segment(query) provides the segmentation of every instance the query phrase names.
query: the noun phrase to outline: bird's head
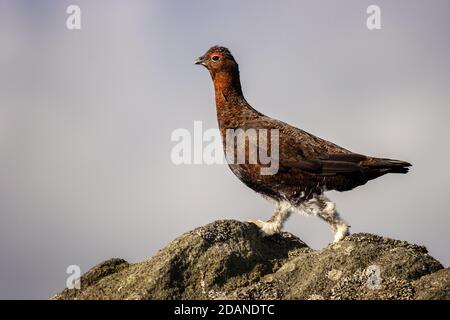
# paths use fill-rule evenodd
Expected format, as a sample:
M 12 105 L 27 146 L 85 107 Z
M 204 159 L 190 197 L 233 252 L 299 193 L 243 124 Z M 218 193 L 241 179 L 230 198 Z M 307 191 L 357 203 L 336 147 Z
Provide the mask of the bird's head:
M 238 65 L 235 60 L 231 53 L 227 48 L 219 46 L 213 46 L 203 55 L 196 60 L 195 59 L 195 64 L 202 65 L 208 69 L 212 77 L 214 78 L 216 74 L 223 72 L 232 74 L 238 72 Z

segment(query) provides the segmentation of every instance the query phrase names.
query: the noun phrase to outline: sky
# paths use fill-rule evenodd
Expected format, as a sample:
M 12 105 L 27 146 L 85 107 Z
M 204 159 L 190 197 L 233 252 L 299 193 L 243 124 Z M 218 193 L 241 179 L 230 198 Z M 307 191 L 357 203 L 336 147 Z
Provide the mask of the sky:
M 217 127 L 213 90 L 210 77 L 205 69 L 193 65 L 194 60 L 215 44 L 228 46 L 239 63 L 244 94 L 251 105 L 266 115 L 280 119 L 358 153 L 410 161 L 414 166 L 408 175 L 387 175 L 349 192 L 329 192 L 341 214 L 352 226 L 351 232 L 370 232 L 423 245 L 447 267 L 450 263 L 449 205 L 450 171 L 446 166 L 449 158 L 450 78 L 450 0 L 421 1 L 417 0 L 375 1 L 356 0 L 286 1 L 214 1 L 24 0 L 0 0 L 0 299 L 46 299 L 65 288 L 68 265 L 78 265 L 83 273 L 103 260 L 117 256 L 133 262 L 145 260 L 183 232 L 218 219 L 269 219 L 273 206 L 241 183 L 225 165 L 176 165 L 171 161 L 172 133 L 181 127 L 193 132 L 194 121 L 202 121 L 204 129 Z M 298 236 L 313 248 L 320 249 L 333 240 L 328 225 L 316 218 L 293 215 L 286 225 L 286 230 Z M 73 3 L 81 8 L 81 30 L 68 30 L 66 8 Z M 381 8 L 381 30 L 368 30 L 366 8 L 374 3 Z

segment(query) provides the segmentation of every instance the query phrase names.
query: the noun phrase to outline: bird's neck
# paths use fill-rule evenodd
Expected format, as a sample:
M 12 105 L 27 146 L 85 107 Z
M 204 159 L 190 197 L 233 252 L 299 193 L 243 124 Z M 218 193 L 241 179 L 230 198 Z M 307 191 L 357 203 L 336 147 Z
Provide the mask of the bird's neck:
M 239 74 L 239 70 L 232 70 L 234 71 L 218 72 L 212 75 L 214 85 L 217 114 L 220 126 L 222 118 L 237 117 L 244 113 L 255 111 L 245 100 L 241 86 Z
M 234 71 L 228 71 L 218 72 L 212 75 L 214 86 L 216 99 L 216 103 L 221 104 L 229 99 L 238 98 L 243 98 L 242 88 L 240 82 L 239 71 L 238 70 Z

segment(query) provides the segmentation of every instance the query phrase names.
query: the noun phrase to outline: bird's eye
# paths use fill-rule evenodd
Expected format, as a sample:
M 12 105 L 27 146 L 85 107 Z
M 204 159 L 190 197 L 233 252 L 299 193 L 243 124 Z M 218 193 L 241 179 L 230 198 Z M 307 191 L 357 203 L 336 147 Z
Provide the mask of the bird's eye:
M 214 61 L 219 61 L 220 60 L 220 56 L 216 55 L 215 55 L 210 58 Z

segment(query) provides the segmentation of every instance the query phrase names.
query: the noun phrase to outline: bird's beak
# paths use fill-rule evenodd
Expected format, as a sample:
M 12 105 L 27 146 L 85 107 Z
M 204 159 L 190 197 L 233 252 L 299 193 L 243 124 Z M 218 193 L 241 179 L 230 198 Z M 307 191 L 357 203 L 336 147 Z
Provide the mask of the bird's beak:
M 200 57 L 194 61 L 194 64 L 198 65 L 202 65 L 206 67 L 206 63 L 204 62 L 203 57 Z

